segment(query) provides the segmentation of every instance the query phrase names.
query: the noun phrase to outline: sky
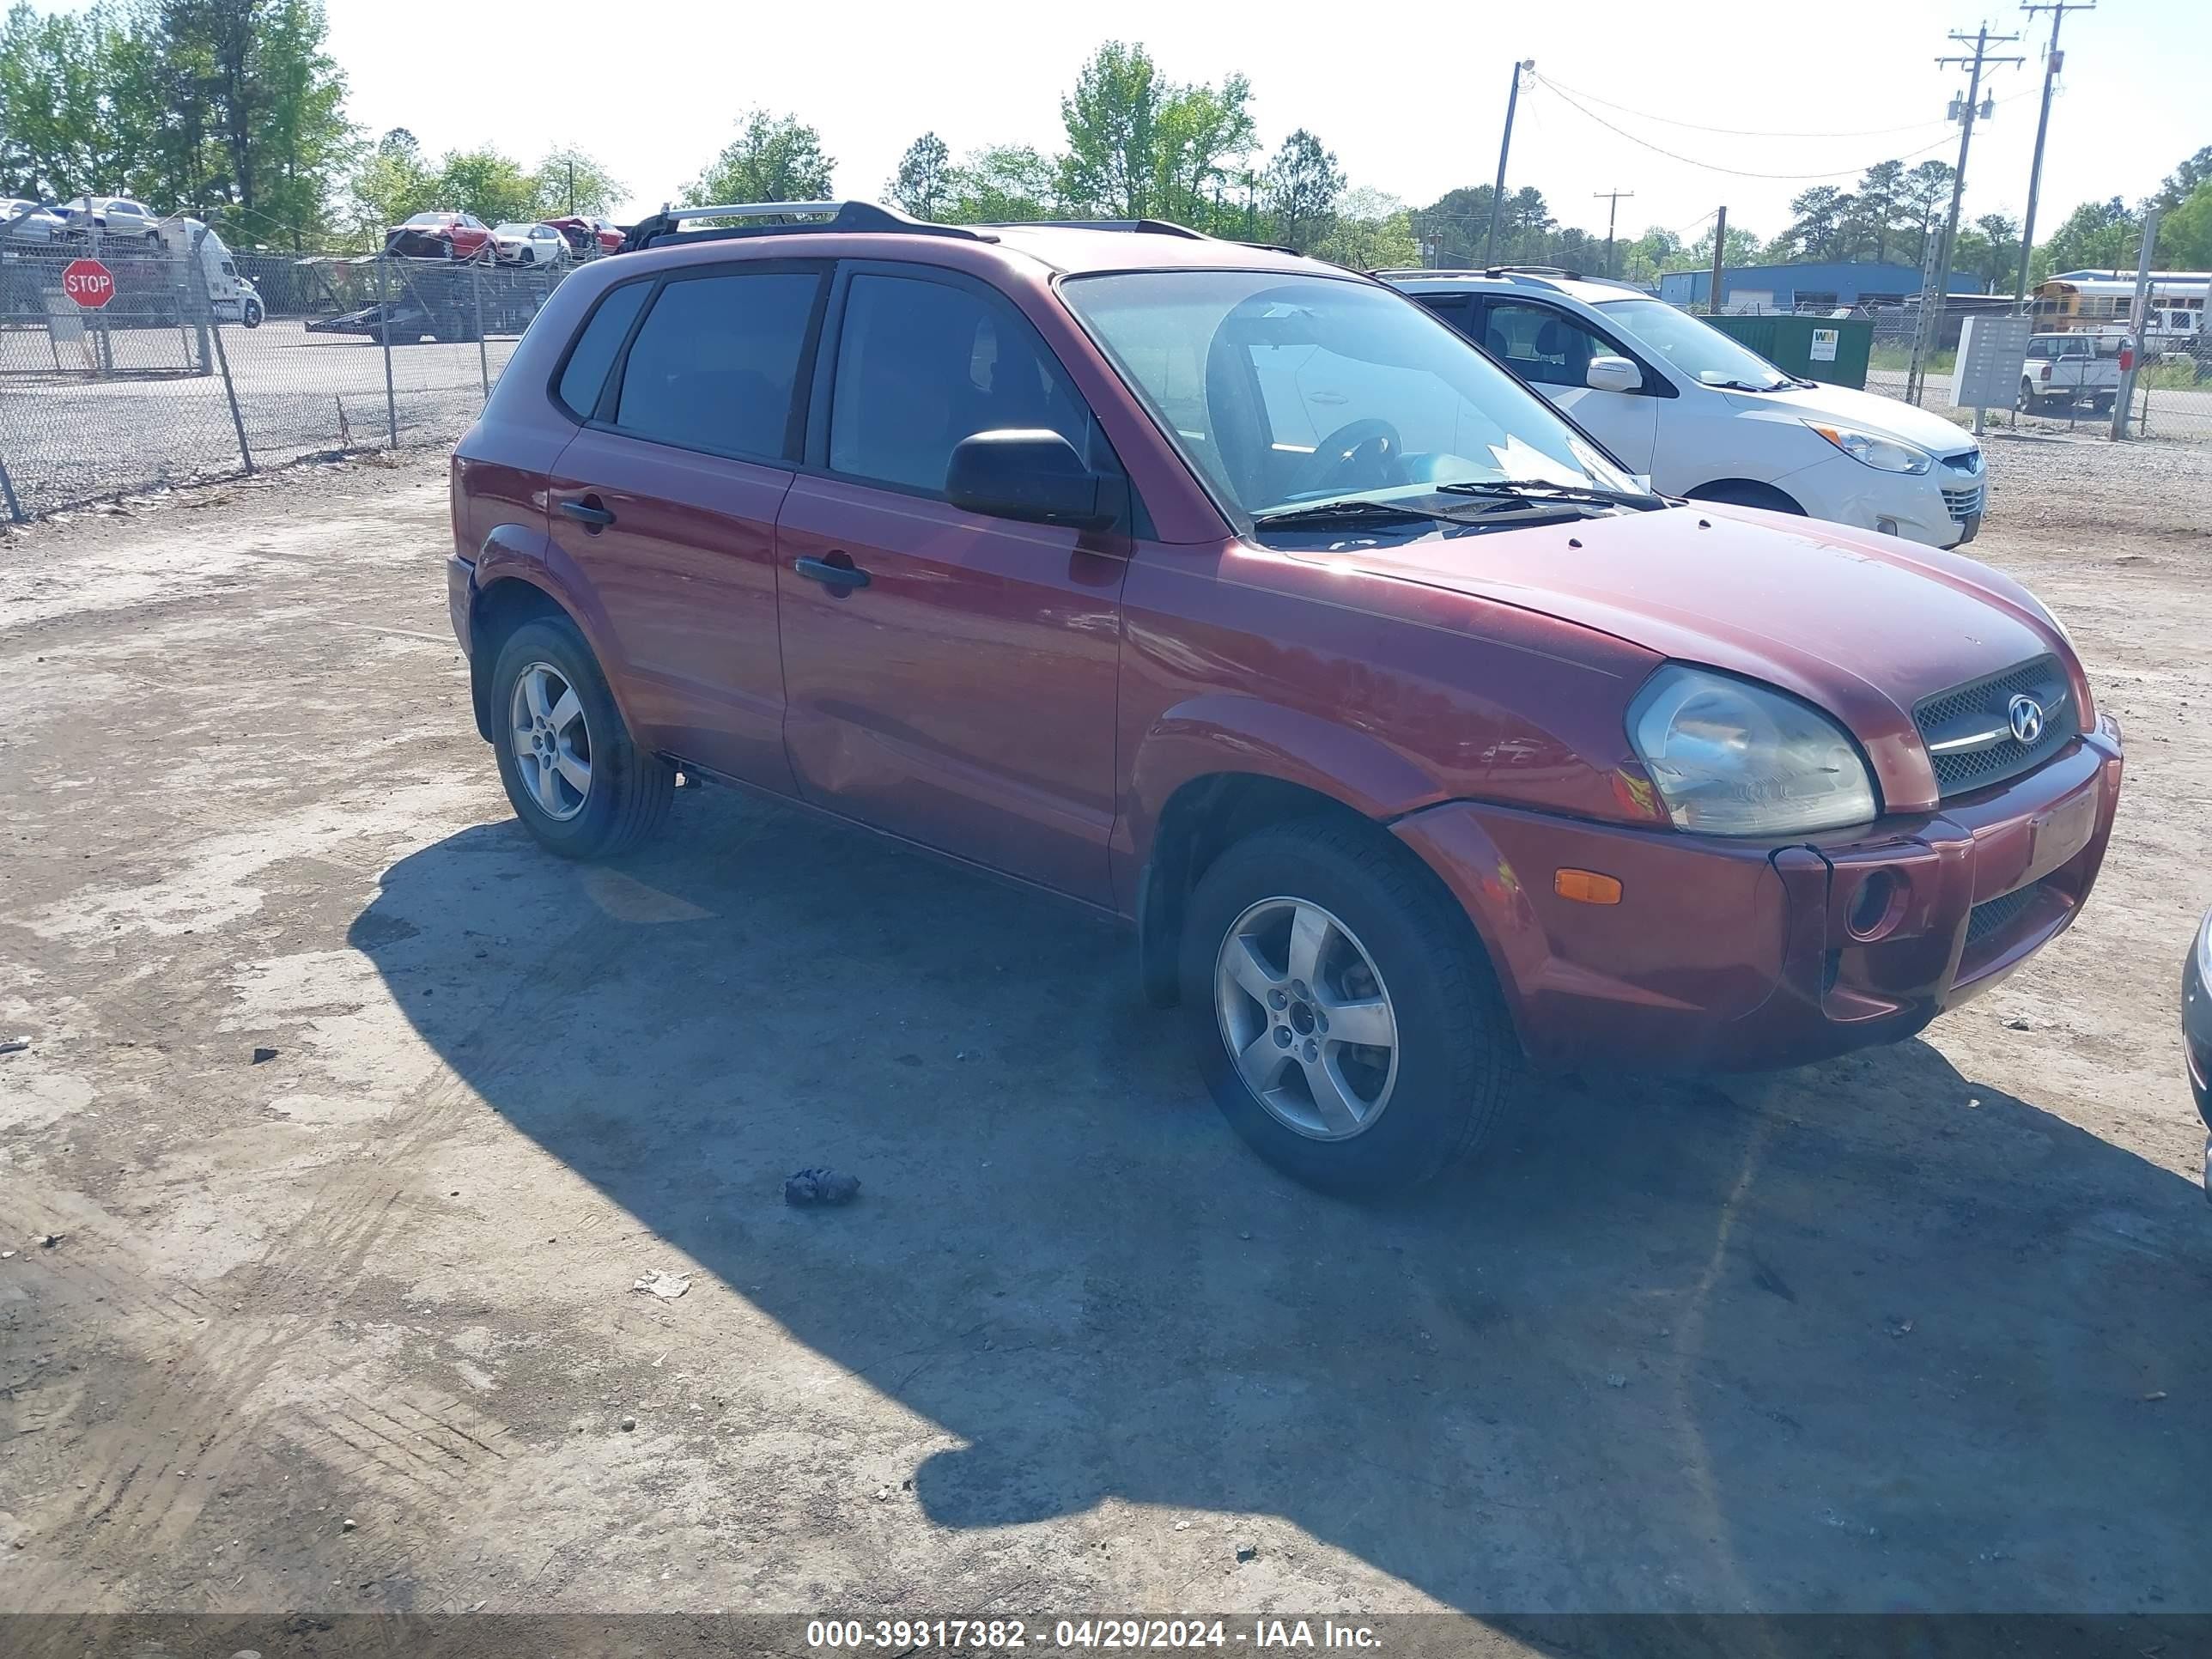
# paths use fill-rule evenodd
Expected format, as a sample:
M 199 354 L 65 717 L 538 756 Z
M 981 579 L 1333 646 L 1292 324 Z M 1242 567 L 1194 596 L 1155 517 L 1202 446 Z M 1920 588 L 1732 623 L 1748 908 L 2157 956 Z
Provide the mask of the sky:
M 1993 70 L 1994 118 L 1976 125 L 1965 214 L 2023 209 L 2051 17 L 1949 0 L 1863 0 L 1818 9 L 1802 27 L 1777 21 L 1790 9 L 1587 0 L 1559 5 L 1382 8 L 1284 0 L 1267 8 L 1123 0 L 1110 7 L 1028 4 L 735 6 L 691 0 L 532 0 L 527 6 L 454 4 L 453 0 L 327 0 L 332 53 L 349 77 L 349 112 L 372 134 L 405 125 L 430 153 L 492 143 L 526 161 L 568 143 L 597 155 L 632 191 L 617 218 L 672 199 L 728 140 L 749 106 L 794 113 L 819 130 L 842 196 L 878 200 L 908 143 L 933 129 L 958 154 L 992 143 L 1058 146 L 1060 97 L 1103 38 L 1142 42 L 1170 79 L 1210 82 L 1242 71 L 1265 150 L 1302 125 L 1334 152 L 1349 179 L 1423 205 L 1451 188 L 1492 178 L 1511 63 L 1533 57 L 1540 82 L 1520 98 L 1508 184 L 1542 189 L 1561 222 L 1604 233 L 1607 204 L 1593 195 L 1619 189 L 1622 234 L 1658 225 L 1694 237 L 1722 202 L 1732 223 L 1771 237 L 1787 224 L 1789 197 L 1818 182 L 1849 187 L 1864 166 L 1887 157 L 1956 159 L 1958 132 L 1944 112 L 1965 72 L 1935 63 L 1981 22 L 2026 39 L 1993 50 L 2029 60 Z M 2212 4 L 2203 0 L 2101 0 L 2064 18 L 2066 64 L 2052 115 L 2038 228 L 2045 235 L 2082 200 L 2146 196 L 2185 155 L 2212 142 Z

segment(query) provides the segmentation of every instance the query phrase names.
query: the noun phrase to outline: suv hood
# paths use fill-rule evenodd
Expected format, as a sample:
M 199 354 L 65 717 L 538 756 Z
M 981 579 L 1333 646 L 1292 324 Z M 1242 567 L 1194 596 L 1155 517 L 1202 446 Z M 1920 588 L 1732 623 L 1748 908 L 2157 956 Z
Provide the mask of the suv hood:
M 1893 810 L 1934 805 L 1933 783 L 1911 714 L 1920 699 L 2046 653 L 2057 656 L 2078 694 L 2083 690 L 2072 653 L 2022 587 L 1970 560 L 1839 526 L 1745 507 L 1697 505 L 1472 535 L 1437 532 L 1405 544 L 1337 550 L 1322 556 L 1381 578 L 1461 593 L 1558 617 L 1642 647 L 1663 658 L 1708 665 L 1780 686 L 1837 716 L 1864 744 Z
M 1976 448 L 1973 437 L 1948 420 L 1901 401 L 1848 388 L 1822 384 L 1811 387 L 1790 386 L 1771 392 L 1727 392 L 1731 406 L 1747 411 L 1782 412 L 1827 424 L 1853 427 L 1910 443 L 1940 457 Z

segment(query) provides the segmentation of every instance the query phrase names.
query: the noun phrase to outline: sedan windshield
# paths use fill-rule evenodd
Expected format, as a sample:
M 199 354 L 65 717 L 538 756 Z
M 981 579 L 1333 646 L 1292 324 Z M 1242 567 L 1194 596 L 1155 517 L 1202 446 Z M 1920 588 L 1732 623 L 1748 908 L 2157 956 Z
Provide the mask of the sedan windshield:
M 1691 378 L 1705 385 L 1756 390 L 1778 390 L 1796 383 L 1769 362 L 1702 320 L 1662 301 L 1648 298 L 1604 302 L 1597 307 L 1610 322 Z
M 1066 301 L 1222 503 L 1249 520 L 1278 517 L 1305 504 L 1369 502 L 1455 515 L 1468 504 L 1445 486 L 1516 481 L 1626 496 L 1639 505 L 1653 504 L 1632 480 L 1532 393 L 1419 307 L 1390 291 L 1349 279 L 1271 272 L 1185 270 L 1106 274 L 1071 278 L 1062 285 Z

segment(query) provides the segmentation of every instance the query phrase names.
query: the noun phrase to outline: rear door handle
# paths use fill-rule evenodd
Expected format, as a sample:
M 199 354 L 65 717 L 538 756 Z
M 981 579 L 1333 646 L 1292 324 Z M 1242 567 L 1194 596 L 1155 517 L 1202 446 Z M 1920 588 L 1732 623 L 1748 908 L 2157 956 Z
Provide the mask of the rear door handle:
M 871 578 L 866 572 L 847 564 L 834 563 L 826 560 L 801 556 L 794 560 L 793 568 L 800 575 L 835 589 L 865 587 L 870 584 Z
M 561 502 L 561 509 L 568 517 L 594 528 L 602 527 L 615 522 L 615 514 L 598 503 L 596 497 L 586 497 L 581 500 L 570 500 Z

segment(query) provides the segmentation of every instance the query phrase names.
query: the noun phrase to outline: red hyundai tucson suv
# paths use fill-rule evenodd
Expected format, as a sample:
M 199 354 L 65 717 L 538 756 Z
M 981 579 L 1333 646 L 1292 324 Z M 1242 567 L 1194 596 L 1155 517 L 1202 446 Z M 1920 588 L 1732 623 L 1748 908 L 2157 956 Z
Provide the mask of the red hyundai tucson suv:
M 451 619 L 471 661 L 474 713 L 519 817 L 548 848 L 572 858 L 617 854 L 664 824 L 677 769 L 765 791 L 1127 920 L 1146 992 L 1185 1011 L 1200 1066 L 1224 1113 L 1262 1154 L 1315 1186 L 1364 1191 L 1420 1182 L 1478 1145 L 1524 1063 L 1728 1068 L 1794 1063 L 1905 1036 L 2018 966 L 2075 917 L 2103 859 L 2122 775 L 2121 745 L 2061 624 L 2019 583 L 1965 558 L 1801 517 L 1659 499 L 1475 345 L 1384 284 L 1323 264 L 1161 225 L 938 227 L 854 204 L 795 223 L 777 204 L 686 231 L 682 212 L 640 226 L 630 254 L 579 270 L 544 307 L 452 465 Z

